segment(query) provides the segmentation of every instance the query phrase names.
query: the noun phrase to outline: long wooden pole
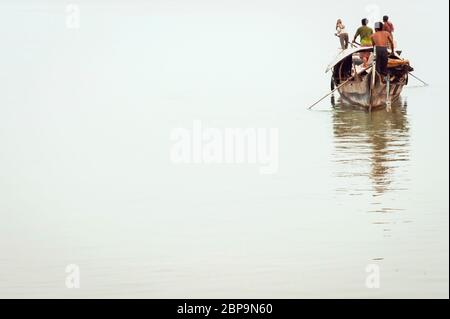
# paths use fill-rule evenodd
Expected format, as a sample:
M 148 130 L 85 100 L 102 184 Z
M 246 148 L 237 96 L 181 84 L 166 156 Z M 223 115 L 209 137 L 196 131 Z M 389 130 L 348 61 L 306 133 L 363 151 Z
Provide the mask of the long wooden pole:
M 429 84 L 419 78 L 413 74 L 411 73 L 409 73 L 409 74 L 422 83 L 426 86 L 429 86 Z
M 355 41 L 353 42 L 349 42 L 349 44 L 353 47 L 358 47 L 355 45 L 361 46 L 361 44 Z M 335 34 L 336 37 L 340 38 L 339 35 Z
M 359 72 L 355 74 L 345 81 L 338 86 L 330 92 L 321 98 L 313 104 L 307 108 L 309 109 L 313 108 L 316 105 L 330 95 L 347 83 L 355 77 L 355 76 L 360 74 L 365 71 L 371 67 L 373 66 L 371 65 L 363 69 Z
M 388 75 L 386 77 L 386 94 L 386 107 L 387 111 L 390 111 L 391 109 L 391 105 L 390 88 L 390 76 L 388 72 Z
M 371 112 L 372 108 L 373 92 L 375 88 L 376 78 L 377 71 L 376 73 L 377 64 L 376 59 L 377 61 L 376 46 L 374 46 L 373 49 L 373 66 L 371 83 L 370 87 L 369 112 Z
M 351 77 L 342 83 L 330 92 L 321 98 L 320 99 L 310 106 L 307 108 L 310 109 L 312 108 L 327 97 L 333 93 L 348 82 L 354 78 L 354 76 Z

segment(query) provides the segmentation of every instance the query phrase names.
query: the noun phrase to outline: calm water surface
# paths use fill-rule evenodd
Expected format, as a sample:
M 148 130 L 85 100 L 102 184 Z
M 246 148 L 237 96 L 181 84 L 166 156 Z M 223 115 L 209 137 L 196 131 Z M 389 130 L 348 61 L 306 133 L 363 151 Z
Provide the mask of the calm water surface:
M 317 16 L 324 15 L 320 7 L 308 6 L 308 18 L 299 5 L 286 1 L 284 9 L 262 6 L 257 14 L 244 5 L 238 10 L 200 6 L 128 6 L 120 1 L 106 9 L 100 1 L 91 6 L 84 3 L 82 28 L 75 31 L 64 28 L 64 15 L 54 1 L 47 1 L 47 6 L 24 7 L 5 0 L 0 15 L 2 40 L 0 117 L 0 297 L 107 297 L 172 298 L 259 297 L 266 298 L 357 297 L 380 298 L 403 297 L 448 297 L 448 78 L 432 71 L 445 62 L 430 61 L 427 51 L 414 47 L 415 42 L 403 33 L 404 45 L 410 48 L 419 74 L 432 84 L 426 88 L 418 88 L 413 80 L 391 112 L 381 110 L 370 113 L 341 103 L 337 95 L 334 103 L 324 102 L 308 112 L 305 108 L 326 92 L 330 78 L 322 73 L 337 45 L 330 37 L 319 51 L 304 50 L 304 44 L 315 40 L 304 32 Z M 260 175 L 256 165 L 174 165 L 170 160 L 170 131 L 177 127 L 191 127 L 195 119 L 210 127 L 274 127 L 280 129 L 278 174 Z M 81 289 L 65 289 L 66 265 L 77 264 L 81 271 Z M 376 266 L 380 274 L 380 288 L 366 288 L 367 268 Z M 328 27 L 318 26 L 317 33 L 329 34 Z M 397 23 L 406 27 L 409 22 L 398 18 Z M 326 20 L 335 21 L 334 14 L 327 13 Z

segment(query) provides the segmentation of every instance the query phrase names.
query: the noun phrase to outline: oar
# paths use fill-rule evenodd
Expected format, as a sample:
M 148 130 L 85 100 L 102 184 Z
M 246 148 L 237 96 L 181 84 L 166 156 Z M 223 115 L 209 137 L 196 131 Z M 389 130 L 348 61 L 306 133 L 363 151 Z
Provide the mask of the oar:
M 310 109 L 316 105 L 327 97 L 331 94 L 333 93 L 352 79 L 355 76 L 353 76 L 351 77 L 344 82 L 340 84 L 340 85 L 324 96 L 316 102 L 307 108 Z
M 353 47 L 358 47 L 355 45 L 361 46 L 361 44 L 355 41 L 356 42 L 349 42 L 349 44 Z M 339 37 L 336 33 L 335 36 L 339 38 Z
M 377 63 L 376 46 L 374 46 L 373 49 L 373 63 L 374 69 L 372 72 L 372 76 L 370 88 L 370 99 L 369 112 L 373 111 L 372 110 L 373 90 L 374 92 L 375 87 L 376 77 L 377 72 L 376 71 Z
M 356 48 L 358 47 L 354 44 L 356 44 L 360 46 L 362 45 L 360 44 L 359 43 L 355 41 L 356 42 L 349 42 L 349 43 L 352 47 Z M 335 33 L 334 35 L 339 38 L 341 38 Z
M 371 65 L 369 65 L 369 66 L 363 69 L 359 72 L 352 76 L 348 79 L 342 83 L 330 92 L 321 98 L 313 104 L 307 108 L 309 109 L 313 108 L 316 105 L 330 95 L 347 83 L 355 77 L 355 76 L 360 74 L 365 71 L 371 67 L 373 66 Z
M 423 86 L 429 86 L 429 84 L 419 78 L 418 77 L 411 73 L 409 73 L 409 74 L 419 81 L 425 85 Z
M 389 73 L 386 77 L 386 109 L 389 113 L 391 110 L 391 105 L 390 88 L 390 78 Z

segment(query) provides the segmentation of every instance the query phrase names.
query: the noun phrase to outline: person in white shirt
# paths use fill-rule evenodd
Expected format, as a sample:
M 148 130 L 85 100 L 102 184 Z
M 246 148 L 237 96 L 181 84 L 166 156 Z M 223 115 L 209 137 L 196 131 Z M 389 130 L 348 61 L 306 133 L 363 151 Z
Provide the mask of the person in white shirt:
M 336 31 L 335 35 L 339 37 L 342 50 L 344 50 L 348 48 L 349 42 L 349 37 L 347 32 L 346 31 L 345 26 L 342 21 L 341 19 L 338 19 L 336 23 Z

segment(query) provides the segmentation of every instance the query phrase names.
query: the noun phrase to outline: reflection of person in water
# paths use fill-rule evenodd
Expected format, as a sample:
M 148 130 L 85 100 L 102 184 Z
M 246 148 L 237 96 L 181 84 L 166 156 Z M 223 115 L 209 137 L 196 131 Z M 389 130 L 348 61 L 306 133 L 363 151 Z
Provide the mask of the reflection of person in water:
M 346 177 L 351 171 L 356 169 L 355 163 L 360 161 L 369 162 L 371 168 L 369 172 L 365 173 L 372 181 L 373 187 L 377 195 L 381 194 L 389 190 L 390 185 L 393 181 L 395 162 L 402 161 L 407 161 L 409 157 L 409 125 L 406 114 L 406 104 L 398 100 L 392 108 L 392 112 L 386 112 L 382 110 L 370 113 L 365 112 L 353 109 L 349 106 L 344 106 L 337 103 L 337 109 L 333 113 L 333 125 L 336 149 L 336 153 L 337 161 L 349 164 L 345 166 Z M 354 176 L 361 176 L 361 172 L 357 172 Z

